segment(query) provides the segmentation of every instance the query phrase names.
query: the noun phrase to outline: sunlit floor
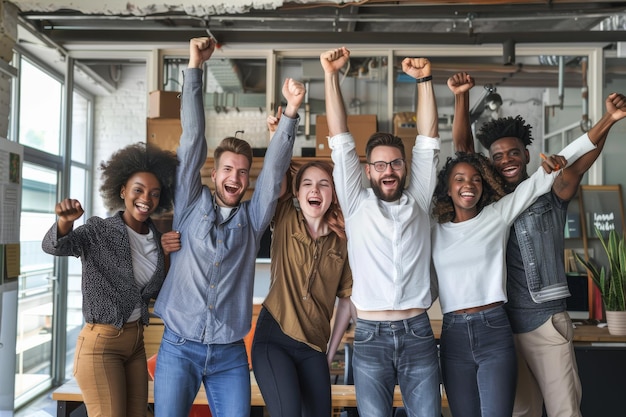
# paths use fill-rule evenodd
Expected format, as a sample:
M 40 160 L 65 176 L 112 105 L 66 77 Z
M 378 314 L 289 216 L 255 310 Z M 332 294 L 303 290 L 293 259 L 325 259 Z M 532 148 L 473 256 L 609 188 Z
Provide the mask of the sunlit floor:
M 56 402 L 51 399 L 51 392 L 41 396 L 25 406 L 18 411 L 15 412 L 15 417 L 52 417 L 56 416 Z

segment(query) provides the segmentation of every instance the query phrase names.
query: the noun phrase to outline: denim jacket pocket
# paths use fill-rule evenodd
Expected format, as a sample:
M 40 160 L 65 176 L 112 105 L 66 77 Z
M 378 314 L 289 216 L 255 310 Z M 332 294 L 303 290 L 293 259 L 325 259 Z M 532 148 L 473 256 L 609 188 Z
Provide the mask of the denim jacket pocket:
M 534 229 L 534 230 L 541 233 L 548 232 L 554 229 L 554 223 L 552 217 L 552 205 L 548 202 L 538 200 L 537 202 L 527 209 L 526 214 L 528 218 L 532 223 L 532 225 L 528 225 Z

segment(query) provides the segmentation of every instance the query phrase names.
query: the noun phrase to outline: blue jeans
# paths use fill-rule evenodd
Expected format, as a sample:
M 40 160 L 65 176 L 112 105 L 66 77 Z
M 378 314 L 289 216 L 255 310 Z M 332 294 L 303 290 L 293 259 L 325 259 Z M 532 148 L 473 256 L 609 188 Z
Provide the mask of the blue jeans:
M 406 411 L 410 417 L 440 417 L 441 411 L 440 377 L 437 348 L 427 312 L 409 319 L 396 321 L 371 321 L 358 319 L 355 330 L 353 368 L 358 412 L 361 417 L 382 417 L 391 416 L 392 412 L 393 391 L 396 383 L 400 386 Z
M 265 401 L 267 410 L 272 417 L 311 417 L 328 416 L 332 415 L 331 398 L 330 375 L 326 354 L 318 351 L 304 343 L 293 339 L 285 334 L 271 314 L 264 307 L 259 314 L 254 339 L 252 351 L 253 368 L 258 385 Z
M 243 341 L 230 344 L 205 344 L 187 340 L 176 335 L 166 327 L 159 350 L 156 367 L 155 380 L 155 417 L 187 417 L 201 384 L 204 384 L 212 415 L 216 417 L 249 416 L 251 392 L 250 385 L 250 376 L 246 351 Z
M 443 380 L 452 415 L 468 417 L 495 417 L 510 416 L 513 410 L 517 373 L 516 356 L 512 332 L 507 316 L 502 305 L 479 312 L 470 314 L 445 313 L 443 320 L 440 350 Z

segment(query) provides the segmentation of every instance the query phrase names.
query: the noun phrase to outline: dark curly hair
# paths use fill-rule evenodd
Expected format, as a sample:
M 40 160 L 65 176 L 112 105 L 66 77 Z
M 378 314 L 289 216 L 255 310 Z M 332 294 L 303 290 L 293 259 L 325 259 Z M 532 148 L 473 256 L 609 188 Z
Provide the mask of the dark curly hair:
M 499 139 L 506 137 L 514 137 L 519 139 L 527 147 L 532 143 L 533 139 L 531 133 L 531 126 L 519 115 L 514 118 L 509 116 L 510 117 L 496 119 L 483 124 L 476 136 L 479 141 L 486 149 L 490 149 L 492 144 Z
M 323 161 L 311 161 L 301 166 L 295 175 L 292 194 L 295 196 L 301 184 L 304 172 L 309 168 L 316 167 L 327 173 L 331 179 L 332 187 L 332 201 L 328 209 L 324 215 L 324 219 L 327 223 L 330 229 L 333 231 L 342 239 L 346 239 L 344 217 L 339 205 L 333 180 L 332 172 L 333 170 L 332 166 L 327 162 Z
M 139 142 L 114 152 L 109 160 L 100 164 L 102 184 L 99 190 L 105 205 L 111 212 L 124 209 L 124 200 L 120 197 L 121 190 L 131 176 L 139 172 L 148 172 L 154 174 L 161 186 L 159 205 L 155 211 L 157 213 L 170 210 L 173 205 L 173 201 L 176 171 L 178 160 L 175 153 L 161 149 L 156 145 Z
M 459 163 L 467 163 L 474 167 L 482 177 L 483 191 L 477 206 L 478 213 L 486 206 L 498 200 L 506 194 L 502 180 L 487 157 L 480 153 L 471 153 L 457 152 L 454 157 L 448 157 L 445 165 L 438 174 L 437 183 L 433 197 L 433 206 L 432 213 L 438 223 L 444 223 L 452 221 L 455 216 L 455 208 L 452 199 L 448 194 L 449 188 L 449 179 L 452 169 Z
M 369 163 L 372 150 L 376 147 L 381 146 L 387 146 L 394 147 L 400 150 L 403 159 L 405 159 L 405 148 L 402 139 L 398 137 L 388 133 L 381 132 L 377 132 L 372 134 L 368 141 L 366 145 L 366 158 Z

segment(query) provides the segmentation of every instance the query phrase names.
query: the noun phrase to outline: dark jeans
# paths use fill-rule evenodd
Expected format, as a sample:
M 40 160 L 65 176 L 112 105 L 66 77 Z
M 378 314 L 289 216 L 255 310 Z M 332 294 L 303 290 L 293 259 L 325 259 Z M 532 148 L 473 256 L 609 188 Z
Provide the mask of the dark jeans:
M 407 412 L 411 417 L 441 417 L 440 377 L 437 347 L 427 313 L 404 320 L 392 321 L 374 321 L 358 319 L 355 330 L 353 368 L 358 410 L 360 417 L 380 417 L 392 415 L 393 390 L 397 382 L 400 387 Z
M 274 417 L 290 417 L 298 416 L 308 417 L 331 416 L 331 402 L 330 373 L 325 353 L 319 352 L 304 343 L 295 340 L 284 334 L 279 325 L 264 307 L 259 314 L 252 350 L 252 359 L 254 374 L 270 415 Z
M 510 416 L 513 410 L 517 373 L 516 356 L 512 332 L 507 316 L 501 305 L 478 313 L 466 314 L 448 313 L 444 315 L 440 347 L 442 375 L 452 415 L 468 417 L 497 417 Z

